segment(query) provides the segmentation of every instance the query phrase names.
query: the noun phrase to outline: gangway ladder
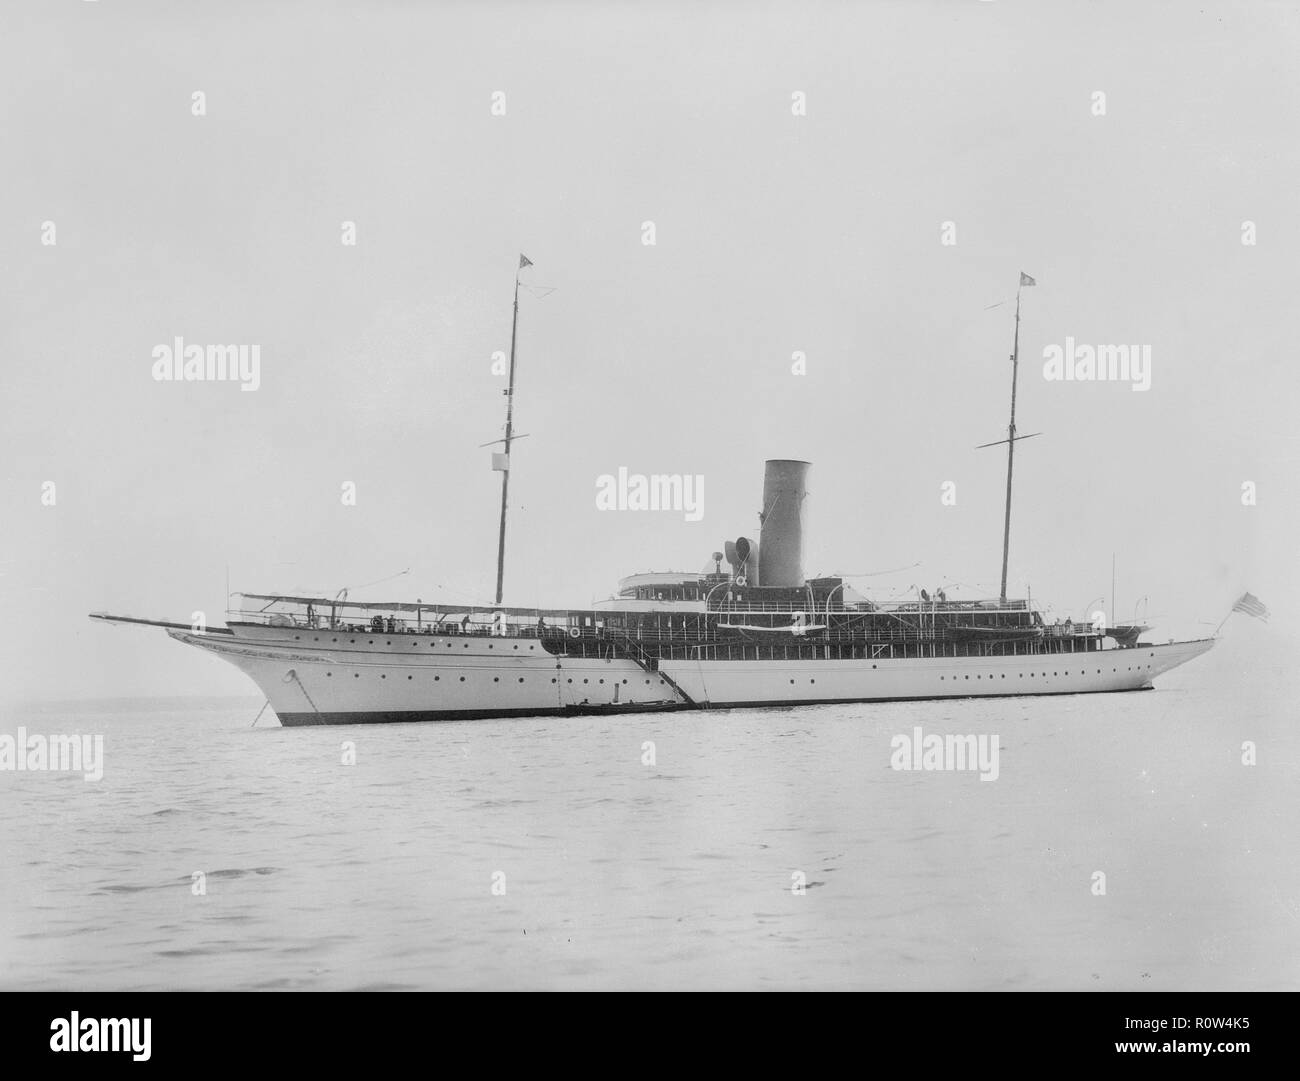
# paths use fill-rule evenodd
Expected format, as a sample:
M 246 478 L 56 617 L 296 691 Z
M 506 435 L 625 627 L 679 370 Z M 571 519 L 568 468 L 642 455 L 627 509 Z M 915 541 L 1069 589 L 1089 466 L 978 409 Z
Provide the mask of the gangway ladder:
M 625 646 L 628 654 L 643 670 L 652 675 L 658 675 L 682 700 L 689 708 L 702 708 L 666 671 L 659 668 L 657 658 L 650 656 L 638 642 L 629 635 L 624 634 L 619 639 L 620 643 Z

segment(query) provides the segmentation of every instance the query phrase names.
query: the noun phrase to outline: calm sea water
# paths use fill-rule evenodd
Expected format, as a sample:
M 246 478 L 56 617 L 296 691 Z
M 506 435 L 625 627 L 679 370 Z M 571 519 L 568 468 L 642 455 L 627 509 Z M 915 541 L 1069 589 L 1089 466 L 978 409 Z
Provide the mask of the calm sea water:
M 1285 666 L 1264 666 L 1222 646 L 1148 693 L 605 718 L 539 719 L 281 730 L 269 713 L 250 729 L 258 703 L 108 704 L 8 712 L 0 732 L 102 733 L 106 774 L 97 784 L 72 774 L 0 772 L 0 987 L 13 989 L 676 988 L 1294 989 L 1300 985 L 1295 678 Z M 1000 735 L 1000 778 L 982 783 L 974 773 L 893 772 L 889 739 L 918 725 L 928 732 Z M 1241 764 L 1243 740 L 1258 744 L 1258 765 Z M 1093 895 L 1093 872 L 1106 873 L 1106 895 Z M 342 765 L 344 740 L 355 743 L 356 764 Z M 194 895 L 194 871 L 205 873 L 206 894 Z M 806 875 L 806 893 L 791 891 L 796 871 Z M 642 764 L 646 741 L 654 743 L 655 765 Z

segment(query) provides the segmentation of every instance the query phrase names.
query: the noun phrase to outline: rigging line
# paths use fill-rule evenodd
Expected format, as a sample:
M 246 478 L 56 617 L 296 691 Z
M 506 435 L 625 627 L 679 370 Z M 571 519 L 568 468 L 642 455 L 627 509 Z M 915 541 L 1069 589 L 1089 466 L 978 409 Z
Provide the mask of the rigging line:
M 348 588 L 363 589 L 386 582 L 410 573 L 410 567 L 402 571 L 384 578 L 357 586 Z
M 833 577 L 848 578 L 858 578 L 876 576 L 894 573 L 904 570 L 912 569 L 921 566 L 921 561 L 914 564 L 891 569 L 873 572 L 867 572 L 855 574 L 843 573 L 836 573 Z
M 269 698 L 264 703 L 259 712 L 250 726 L 251 727 L 255 727 L 258 721 L 269 705 Z
M 347 595 L 350 591 L 368 588 L 397 578 L 410 573 L 410 568 L 392 575 L 370 582 L 355 586 L 344 586 L 332 595 L 334 600 L 346 600 Z M 331 597 L 329 590 L 322 590 L 318 599 L 327 600 Z M 300 592 L 317 592 L 312 589 Z

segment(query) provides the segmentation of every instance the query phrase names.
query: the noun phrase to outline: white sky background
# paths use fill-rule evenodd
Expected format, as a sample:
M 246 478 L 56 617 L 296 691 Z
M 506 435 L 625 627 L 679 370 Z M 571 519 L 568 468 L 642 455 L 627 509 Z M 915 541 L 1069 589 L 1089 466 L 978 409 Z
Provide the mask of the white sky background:
M 233 589 L 330 591 L 411 572 L 353 598 L 488 600 L 494 582 L 499 479 L 480 444 L 500 435 L 504 400 L 489 357 L 509 345 L 511 287 L 520 250 L 536 263 L 524 278 L 555 293 L 521 298 L 517 430 L 506 585 L 510 604 L 584 605 L 636 569 L 700 569 L 726 536 L 754 535 L 765 457 L 811 459 L 809 574 L 922 567 L 858 583 L 883 600 L 913 584 L 972 583 L 965 595 L 997 592 L 1006 454 L 974 446 L 1005 436 L 1012 313 L 1018 271 L 1040 282 L 1025 292 L 1018 427 L 1045 433 L 1018 448 L 1011 556 L 1012 587 L 1076 615 L 1110 589 L 1111 551 L 1118 554 L 1121 619 L 1147 594 L 1157 635 L 1207 632 L 1244 588 L 1261 595 L 1283 622 L 1296 603 L 1296 304 L 1300 231 L 1300 5 L 1201 3 L 554 4 L 101 3 L 8 4 L 0 15 L 0 508 L 0 650 L 4 698 L 253 692 L 236 670 L 152 633 L 90 624 L 88 610 L 220 621 L 227 564 Z M 1152 390 L 1043 380 L 1042 348 L 1065 340 L 1152 346 Z M 262 387 L 153 381 L 151 350 L 179 335 L 193 343 L 259 343 Z M 597 512 L 594 478 L 617 471 L 704 474 L 706 515 Z M 1241 506 L 1242 481 L 1258 483 L 1258 507 Z M 342 221 L 357 222 L 358 246 L 340 244 Z M 940 505 L 942 482 L 957 483 L 958 506 Z M 1242 246 L 1242 221 L 1257 222 L 1258 245 Z M 340 504 L 342 482 L 357 483 L 358 506 Z M 57 223 L 57 247 L 39 242 L 44 220 Z M 791 116 L 794 90 L 807 92 L 807 116 Z M 807 353 L 808 375 L 790 374 L 793 351 Z M 192 91 L 206 92 L 207 116 L 191 115 Z M 1107 116 L 1092 115 L 1092 91 L 1106 92 Z M 57 506 L 40 504 L 45 480 L 57 483 Z M 507 116 L 490 115 L 495 90 L 506 92 Z M 947 220 L 957 223 L 957 246 L 939 244 Z M 640 243 L 645 220 L 656 223 L 657 246 Z

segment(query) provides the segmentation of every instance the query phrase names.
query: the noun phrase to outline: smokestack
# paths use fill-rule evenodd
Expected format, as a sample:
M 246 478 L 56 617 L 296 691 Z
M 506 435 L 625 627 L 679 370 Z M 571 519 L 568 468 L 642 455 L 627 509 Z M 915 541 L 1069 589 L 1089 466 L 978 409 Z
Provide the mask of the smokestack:
M 760 576 L 763 587 L 803 587 L 806 581 L 803 564 L 803 539 L 807 493 L 806 484 L 810 463 L 796 460 L 768 460 L 765 464 L 762 519 L 759 556 Z

